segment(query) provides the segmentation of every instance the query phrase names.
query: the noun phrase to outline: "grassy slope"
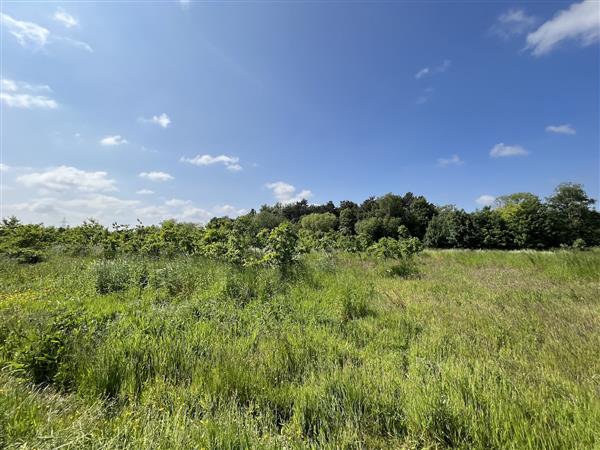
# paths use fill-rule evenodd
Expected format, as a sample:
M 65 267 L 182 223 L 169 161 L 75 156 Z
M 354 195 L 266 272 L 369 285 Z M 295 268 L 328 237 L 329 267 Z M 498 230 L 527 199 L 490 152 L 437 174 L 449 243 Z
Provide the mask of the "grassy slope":
M 134 281 L 126 291 L 103 295 L 95 294 L 96 273 L 90 260 L 58 258 L 35 266 L 19 266 L 4 262 L 0 264 L 0 386 L 0 447 L 53 448 L 264 448 L 299 447 L 440 448 L 600 448 L 600 252 L 517 253 L 448 251 L 426 253 L 419 258 L 420 276 L 409 280 L 386 276 L 386 264 L 349 256 L 335 258 L 312 256 L 294 280 L 282 283 L 274 272 L 256 270 L 239 272 L 218 263 L 195 260 L 131 262 L 129 268 L 147 266 L 151 287 L 141 288 Z

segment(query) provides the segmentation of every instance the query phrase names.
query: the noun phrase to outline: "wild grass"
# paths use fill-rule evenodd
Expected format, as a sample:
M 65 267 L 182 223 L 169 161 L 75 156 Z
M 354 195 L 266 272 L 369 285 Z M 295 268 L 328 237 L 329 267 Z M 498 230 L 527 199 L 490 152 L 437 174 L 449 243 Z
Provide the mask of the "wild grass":
M 0 261 L 0 448 L 165 448 L 349 448 L 584 449 L 600 447 L 600 251 L 515 252 L 473 251 L 426 251 L 408 269 L 356 255 L 307 255 L 293 273 L 283 279 L 275 269 L 239 268 L 199 258 L 98 260 L 55 256 L 40 264 L 29 266 Z

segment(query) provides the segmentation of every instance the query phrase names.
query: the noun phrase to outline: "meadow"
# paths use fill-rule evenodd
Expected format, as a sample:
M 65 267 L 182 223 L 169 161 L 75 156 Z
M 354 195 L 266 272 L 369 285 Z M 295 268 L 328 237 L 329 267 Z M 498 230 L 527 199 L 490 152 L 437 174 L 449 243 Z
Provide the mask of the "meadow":
M 39 264 L 27 265 L 4 257 L 0 263 L 0 447 L 49 449 L 296 448 L 338 448 L 587 449 L 600 448 L 600 250 L 517 251 L 425 250 L 410 263 L 342 252 L 305 254 L 288 274 L 269 267 L 241 267 L 197 256 L 164 257 L 122 256 L 111 259 L 53 254 Z

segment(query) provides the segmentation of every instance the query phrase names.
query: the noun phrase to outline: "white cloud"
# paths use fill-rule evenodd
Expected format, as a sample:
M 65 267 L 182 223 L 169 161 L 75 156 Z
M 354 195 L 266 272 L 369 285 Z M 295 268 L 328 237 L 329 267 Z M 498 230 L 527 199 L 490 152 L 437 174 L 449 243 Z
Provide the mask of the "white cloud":
M 297 189 L 294 186 L 284 182 L 280 181 L 278 182 L 269 183 L 265 186 L 271 190 L 277 201 L 283 204 L 294 203 L 312 197 L 312 192 L 309 190 L 303 190 L 297 193 Z
M 141 122 L 146 123 L 150 123 L 158 125 L 162 127 L 163 128 L 167 128 L 171 122 L 171 120 L 167 114 L 165 113 L 161 113 L 163 114 L 151 116 L 153 117 L 149 119 L 147 118 L 142 118 L 144 117 L 137 119 Z
M 3 12 L 0 16 L 0 22 L 6 27 L 7 31 L 15 37 L 21 46 L 26 47 L 31 46 L 35 48 L 40 48 L 46 45 L 50 34 L 49 30 L 34 23 L 16 20 Z
M 183 211 L 175 216 L 176 219 L 184 221 L 205 222 L 211 219 L 215 215 L 210 212 L 202 208 L 192 207 L 188 207 L 183 209 Z
M 423 90 L 421 95 L 417 98 L 416 102 L 418 105 L 422 105 L 428 103 L 431 99 L 433 95 L 434 89 L 430 87 Z
M 451 65 L 451 61 L 447 59 L 440 64 L 440 65 L 435 67 L 431 70 L 428 66 L 420 70 L 415 74 L 415 79 L 419 79 L 427 75 L 435 74 L 438 73 L 442 73 L 449 69 Z
M 213 156 L 209 154 L 203 155 L 198 155 L 192 158 L 188 158 L 182 157 L 180 161 L 189 163 L 195 165 L 200 166 L 204 166 L 216 164 L 220 163 L 224 164 L 227 169 L 231 171 L 238 171 L 242 170 L 242 166 L 239 163 L 239 158 L 225 155 Z
M 442 73 L 449 69 L 451 66 L 451 60 L 446 59 L 446 60 L 443 61 L 441 65 L 436 68 L 435 71 L 439 73 Z
M 30 219 L 37 222 L 41 220 L 48 219 L 56 223 L 60 223 L 64 218 L 69 217 L 80 223 L 83 220 L 90 217 L 105 217 L 107 222 L 115 222 L 115 214 L 122 214 L 127 212 L 139 204 L 139 201 L 133 200 L 125 200 L 115 197 L 102 194 L 90 194 L 83 197 L 70 199 L 64 199 L 52 197 L 44 197 L 17 204 L 7 205 L 7 209 L 22 216 L 25 211 L 34 214 Z
M 82 49 L 90 53 L 92 53 L 95 51 L 93 49 L 88 43 L 78 40 L 67 37 L 60 37 L 54 36 L 55 40 L 63 42 L 75 47 Z
M 537 20 L 534 16 L 527 15 L 523 9 L 510 9 L 503 13 L 498 17 L 496 22 L 490 29 L 490 33 L 507 40 L 512 37 L 524 34 L 536 24 Z
M 116 146 L 129 143 L 128 142 L 128 141 L 124 139 L 119 135 L 112 135 L 104 137 L 100 140 L 100 144 L 103 146 Z
M 500 143 L 494 146 L 490 151 L 490 156 L 494 158 L 500 157 L 523 156 L 528 155 L 528 151 L 522 147 L 518 145 L 507 145 Z
M 59 22 L 63 25 L 68 28 L 70 28 L 74 27 L 78 25 L 78 21 L 71 15 L 65 11 L 61 9 L 59 9 L 53 14 L 53 19 Z
M 95 194 L 80 198 L 60 201 L 58 205 L 80 209 L 85 209 L 98 211 L 107 210 L 114 212 L 118 212 L 130 208 L 139 204 L 139 200 L 125 200 L 114 197 L 101 194 Z
M 547 126 L 545 130 L 548 132 L 560 134 L 574 135 L 576 134 L 576 130 L 569 124 L 562 124 L 564 125 L 551 126 L 553 125 Z
M 41 92 L 39 91 L 48 92 L 52 92 L 52 89 L 47 85 L 42 85 L 36 84 L 36 85 L 21 81 L 17 81 L 4 78 L 0 80 L 0 86 L 3 91 L 14 92 L 20 92 L 24 91 L 33 92 Z
M 419 79 L 428 74 L 429 74 L 430 70 L 428 67 L 426 67 L 420 70 L 415 74 L 415 78 L 418 79 Z
M 167 173 L 159 171 L 153 171 L 149 172 L 140 172 L 139 177 L 150 180 L 151 181 L 157 181 L 161 182 L 168 181 L 174 179 L 174 177 Z
M 18 182 L 28 187 L 34 187 L 52 191 L 61 191 L 76 190 L 85 192 L 104 191 L 116 191 L 116 180 L 107 178 L 107 173 L 102 171 L 90 172 L 80 170 L 74 167 L 66 166 L 61 166 L 42 172 L 36 172 L 17 177 Z
M 475 201 L 478 205 L 483 207 L 486 206 L 492 206 L 494 203 L 496 199 L 494 196 L 485 194 L 477 198 Z
M 55 109 L 59 106 L 55 100 L 44 95 L 39 94 L 40 91 L 51 92 L 50 86 L 44 85 L 33 85 L 25 82 L 6 79 L 1 79 L 0 101 L 9 107 L 28 109 Z
M 136 191 L 136 194 L 141 195 L 150 195 L 154 194 L 154 191 L 147 189 L 143 189 Z
M 248 211 L 247 210 L 243 208 L 241 209 L 237 209 L 234 207 L 230 205 L 226 204 L 227 205 L 217 206 L 214 209 L 215 214 L 218 215 L 223 216 L 227 216 L 233 218 L 244 214 Z
M 549 53 L 560 41 L 571 39 L 580 41 L 581 45 L 585 46 L 590 45 L 596 42 L 600 39 L 600 3 L 596 0 L 586 0 L 582 2 L 573 4 L 568 9 L 560 11 L 551 19 L 543 24 L 535 31 L 529 34 L 526 39 L 527 43 L 526 48 L 531 50 L 532 54 L 536 56 L 540 56 Z
M 17 40 L 21 46 L 28 48 L 39 49 L 43 48 L 50 42 L 64 42 L 68 44 L 85 50 L 89 52 L 93 52 L 92 46 L 84 42 L 67 37 L 58 36 L 51 34 L 49 30 L 41 26 L 34 23 L 17 20 L 5 14 L 0 14 L 0 21 L 4 26 Z
M 10 168 L 11 167 L 5 164 L 1 163 L 0 164 L 0 172 L 7 172 Z
M 172 122 L 166 113 L 162 113 L 160 116 L 156 116 L 156 115 L 152 117 L 152 122 L 157 124 L 164 128 L 165 128 Z
M 59 106 L 56 101 L 45 96 L 39 96 L 27 94 L 12 94 L 1 92 L 0 95 L 0 101 L 10 107 L 29 109 L 55 109 Z
M 450 165 L 460 165 L 464 164 L 464 161 L 460 159 L 460 158 L 457 154 L 453 154 L 450 158 L 439 158 L 438 161 L 438 165 L 442 167 L 446 167 Z
M 191 204 L 191 201 L 178 199 L 173 198 L 173 199 L 166 201 L 165 204 L 167 206 L 176 207 L 183 206 Z
M 17 84 L 15 81 L 7 79 L 1 79 L 0 82 L 0 86 L 2 91 L 8 91 L 13 92 L 17 91 Z

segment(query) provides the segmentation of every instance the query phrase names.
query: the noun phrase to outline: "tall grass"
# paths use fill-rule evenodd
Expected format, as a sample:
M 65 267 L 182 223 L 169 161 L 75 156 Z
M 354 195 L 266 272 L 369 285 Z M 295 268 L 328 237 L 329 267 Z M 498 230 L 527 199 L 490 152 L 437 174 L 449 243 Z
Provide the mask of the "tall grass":
M 277 270 L 232 267 L 222 263 L 193 258 L 96 261 L 91 258 L 55 258 L 31 267 L 1 262 L 0 318 L 0 448 L 351 448 L 586 449 L 600 446 L 600 358 L 599 252 L 515 252 L 429 251 L 415 262 L 420 276 L 391 276 L 386 265 L 353 255 L 308 255 L 298 269 L 283 280 Z

